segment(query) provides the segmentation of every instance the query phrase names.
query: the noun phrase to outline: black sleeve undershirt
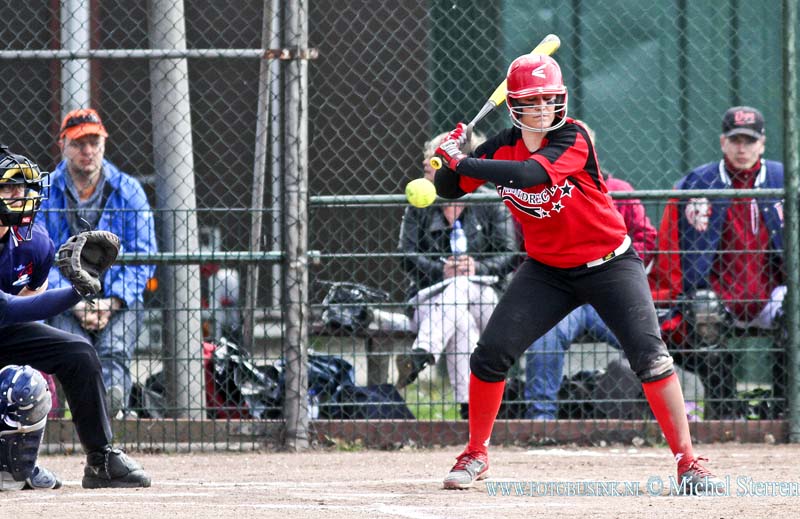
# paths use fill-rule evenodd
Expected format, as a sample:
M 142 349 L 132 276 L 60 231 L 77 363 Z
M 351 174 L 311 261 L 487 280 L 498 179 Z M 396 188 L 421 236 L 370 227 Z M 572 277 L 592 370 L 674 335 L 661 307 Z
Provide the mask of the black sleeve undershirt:
M 458 165 L 456 169 L 457 174 L 467 176 L 492 182 L 496 185 L 510 188 L 523 189 L 550 182 L 550 178 L 545 169 L 536 160 L 530 159 L 522 161 L 484 159 L 469 157 L 462 160 Z
M 460 198 L 467 193 L 461 189 L 459 181 L 462 175 L 484 180 L 491 182 L 498 186 L 502 186 L 510 188 L 522 189 L 550 182 L 550 177 L 542 166 L 536 160 L 517 161 L 505 160 L 483 159 L 469 157 L 462 160 L 457 167 L 458 173 L 446 167 L 437 170 L 434 181 L 437 193 L 441 198 L 452 199 Z

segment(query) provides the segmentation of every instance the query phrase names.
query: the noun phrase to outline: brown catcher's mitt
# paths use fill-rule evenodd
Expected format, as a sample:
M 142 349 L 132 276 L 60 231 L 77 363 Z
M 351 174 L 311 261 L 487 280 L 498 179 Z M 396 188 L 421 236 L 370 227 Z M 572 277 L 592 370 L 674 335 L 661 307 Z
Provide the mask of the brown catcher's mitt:
M 71 237 L 60 247 L 57 253 L 55 263 L 64 277 L 70 281 L 77 292 L 85 297 L 91 297 L 97 295 L 101 290 L 101 283 L 100 279 L 108 268 L 114 263 L 119 253 L 120 247 L 119 237 L 110 231 L 86 231 Z

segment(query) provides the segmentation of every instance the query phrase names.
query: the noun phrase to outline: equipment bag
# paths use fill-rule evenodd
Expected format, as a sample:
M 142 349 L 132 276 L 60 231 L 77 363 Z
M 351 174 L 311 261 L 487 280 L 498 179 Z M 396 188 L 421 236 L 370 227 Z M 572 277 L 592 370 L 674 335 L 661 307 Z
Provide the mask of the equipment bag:
M 377 385 L 364 386 L 346 385 L 340 386 L 329 403 L 320 405 L 320 417 L 334 419 L 415 419 L 395 385 L 386 383 Z
M 308 359 L 308 375 L 309 391 L 316 395 L 321 402 L 329 401 L 340 386 L 351 386 L 355 384 L 354 370 L 352 365 L 344 359 L 330 355 L 325 355 L 309 354 Z
M 558 418 L 563 419 L 589 419 L 594 418 L 595 411 L 593 401 L 594 389 L 598 379 L 603 373 L 603 371 L 597 370 L 582 370 L 570 377 L 564 376 L 558 394 L 559 405 L 558 412 Z
M 595 381 L 592 397 L 594 401 L 594 417 L 598 419 L 648 419 L 653 417 L 649 405 L 644 394 L 641 382 L 632 370 L 628 361 L 625 357 L 620 357 L 610 361 L 605 370 Z
M 249 354 L 230 341 L 222 338 L 216 343 L 202 342 L 204 384 L 207 417 L 213 419 L 222 419 L 279 418 L 282 413 L 282 392 L 280 384 L 280 373 L 273 365 L 257 366 L 249 360 Z M 166 392 L 163 372 L 157 372 L 147 378 L 144 385 L 134 384 L 131 394 L 131 407 L 141 418 L 163 418 L 167 415 Z
M 343 328 L 351 331 L 365 329 L 371 320 L 371 316 L 368 305 L 382 303 L 390 300 L 387 292 L 358 283 L 346 282 L 322 282 L 318 283 L 331 285 L 322 302 L 323 310 L 321 318 L 325 325 L 334 328 Z
M 280 372 L 274 365 L 256 366 L 250 361 L 249 354 L 230 341 L 222 338 L 215 344 L 204 343 L 204 359 L 206 379 L 206 393 L 209 418 L 279 418 L 282 413 L 283 393 L 280 382 Z M 210 359 L 206 356 L 211 349 Z
M 521 419 L 525 417 L 526 409 L 524 394 L 524 382 L 516 377 L 511 377 L 506 380 L 502 402 L 497 415 L 497 419 Z

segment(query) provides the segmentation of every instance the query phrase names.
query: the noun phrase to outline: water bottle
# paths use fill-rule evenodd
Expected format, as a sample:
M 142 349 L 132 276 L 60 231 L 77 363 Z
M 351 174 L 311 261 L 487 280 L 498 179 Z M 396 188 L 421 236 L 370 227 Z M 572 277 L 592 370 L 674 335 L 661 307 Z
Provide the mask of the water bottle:
M 460 220 L 456 220 L 453 224 L 453 227 L 450 236 L 450 241 L 451 251 L 454 257 L 467 252 L 467 238 Z
M 312 420 L 317 420 L 319 417 L 319 398 L 317 392 L 314 388 L 309 388 L 308 392 L 309 408 L 309 418 Z

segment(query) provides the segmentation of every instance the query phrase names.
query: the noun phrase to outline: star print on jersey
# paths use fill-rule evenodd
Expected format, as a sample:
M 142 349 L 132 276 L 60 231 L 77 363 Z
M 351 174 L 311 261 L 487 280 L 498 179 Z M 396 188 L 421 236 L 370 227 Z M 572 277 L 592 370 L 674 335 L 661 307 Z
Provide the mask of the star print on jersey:
M 518 209 L 537 219 L 551 218 L 566 208 L 566 198 L 572 198 L 572 190 L 576 187 L 567 178 L 562 185 L 546 187 L 540 191 L 532 193 L 518 189 L 509 188 L 500 186 L 497 189 L 500 196 L 505 203 Z

